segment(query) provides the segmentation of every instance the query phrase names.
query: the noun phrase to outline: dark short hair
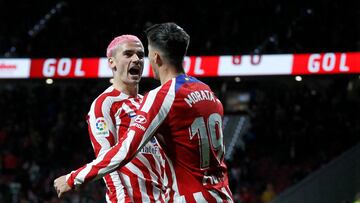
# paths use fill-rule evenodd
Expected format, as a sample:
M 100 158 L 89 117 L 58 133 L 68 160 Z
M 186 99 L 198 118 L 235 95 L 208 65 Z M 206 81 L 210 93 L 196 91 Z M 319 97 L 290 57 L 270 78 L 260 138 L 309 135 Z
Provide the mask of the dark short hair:
M 145 31 L 149 44 L 155 48 L 156 48 L 163 52 L 167 61 L 173 65 L 182 69 L 182 63 L 186 54 L 190 39 L 190 37 L 181 27 L 174 23 L 168 23 L 156 24 L 150 27 Z

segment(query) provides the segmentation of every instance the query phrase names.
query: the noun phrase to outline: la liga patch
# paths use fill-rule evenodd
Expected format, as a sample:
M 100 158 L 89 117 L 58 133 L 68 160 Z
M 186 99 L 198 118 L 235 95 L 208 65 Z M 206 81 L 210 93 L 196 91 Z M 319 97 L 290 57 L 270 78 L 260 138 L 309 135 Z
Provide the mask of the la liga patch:
M 102 117 L 100 117 L 96 119 L 96 125 L 95 123 L 96 127 L 95 125 L 96 129 L 96 134 L 100 134 L 104 135 L 108 133 L 107 125 L 104 118 Z

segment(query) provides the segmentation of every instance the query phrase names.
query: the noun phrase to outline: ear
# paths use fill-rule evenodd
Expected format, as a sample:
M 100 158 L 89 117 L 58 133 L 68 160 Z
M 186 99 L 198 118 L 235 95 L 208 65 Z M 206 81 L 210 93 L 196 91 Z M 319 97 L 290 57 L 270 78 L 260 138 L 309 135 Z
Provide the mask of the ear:
M 160 68 L 163 64 L 163 61 L 161 56 L 157 51 L 154 55 L 155 62 Z
M 115 62 L 113 57 L 109 57 L 111 58 L 108 58 L 108 63 L 111 69 L 115 68 Z

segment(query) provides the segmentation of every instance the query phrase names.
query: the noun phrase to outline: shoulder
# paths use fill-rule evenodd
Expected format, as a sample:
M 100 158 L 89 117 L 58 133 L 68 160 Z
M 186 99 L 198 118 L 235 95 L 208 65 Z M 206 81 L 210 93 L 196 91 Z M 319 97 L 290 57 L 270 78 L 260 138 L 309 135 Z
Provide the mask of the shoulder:
M 152 96 L 162 95 L 171 94 L 175 93 L 175 89 L 176 79 L 174 78 L 168 81 L 164 84 L 148 92 L 145 96 L 145 98 Z
M 108 88 L 95 99 L 92 103 L 91 107 L 90 112 L 94 111 L 95 113 L 97 112 L 99 113 L 104 111 L 105 110 L 110 111 L 110 110 L 114 103 L 120 102 L 125 100 L 128 99 L 128 96 L 115 89 L 111 86 Z
M 144 96 L 140 94 L 139 94 L 136 96 L 140 99 L 143 99 Z
M 142 101 L 141 111 L 148 112 L 151 108 L 155 107 L 157 109 L 161 107 L 161 108 L 165 106 L 169 106 L 173 103 L 175 96 L 175 78 L 173 79 L 168 81 L 164 84 L 152 90 L 145 95 L 144 98 L 143 103 Z

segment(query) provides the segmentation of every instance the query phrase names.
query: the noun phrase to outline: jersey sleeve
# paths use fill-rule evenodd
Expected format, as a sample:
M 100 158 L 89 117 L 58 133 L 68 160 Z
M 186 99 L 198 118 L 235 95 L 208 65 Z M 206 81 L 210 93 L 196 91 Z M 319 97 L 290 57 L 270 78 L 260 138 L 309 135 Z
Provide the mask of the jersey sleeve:
M 115 146 L 105 151 L 94 160 L 80 168 L 68 174 L 66 177 L 68 185 L 73 188 L 90 181 L 98 179 L 122 166 L 126 165 L 136 154 L 152 137 L 158 128 L 166 118 L 170 110 L 175 98 L 175 79 L 173 79 L 162 86 L 149 92 L 144 98 L 139 110 L 135 113 L 137 114 L 126 135 L 121 138 Z
M 90 138 L 96 157 L 102 154 L 113 146 L 115 145 L 116 127 L 114 121 L 114 116 L 111 112 L 111 101 L 106 99 L 107 98 L 101 96 L 96 100 L 94 101 L 89 112 L 87 120 L 88 124 L 88 129 Z M 121 192 L 124 187 L 121 182 L 121 178 L 118 173 L 115 171 L 108 174 L 103 177 L 105 184 L 109 191 L 117 197 L 120 196 Z
M 115 144 L 114 135 L 116 135 L 116 129 L 110 112 L 111 110 L 111 103 L 101 97 L 94 101 L 88 114 L 87 123 L 88 121 L 88 129 L 90 138 L 96 157 L 104 152 L 104 150 L 108 149 Z

